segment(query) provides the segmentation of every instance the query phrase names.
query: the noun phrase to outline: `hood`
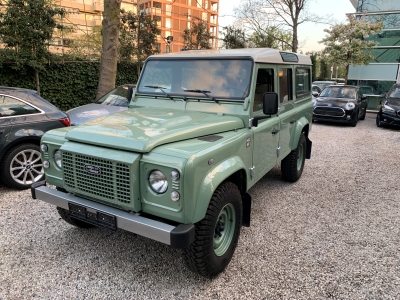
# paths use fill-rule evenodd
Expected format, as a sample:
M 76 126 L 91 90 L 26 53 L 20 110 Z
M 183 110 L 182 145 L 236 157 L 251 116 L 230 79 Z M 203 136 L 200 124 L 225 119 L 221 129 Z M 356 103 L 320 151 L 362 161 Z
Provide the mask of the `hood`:
M 394 106 L 395 109 L 400 109 L 400 98 L 387 98 L 387 104 L 393 106 Z
M 355 103 L 356 103 L 356 99 L 340 98 L 320 97 L 315 99 L 316 101 L 314 106 L 325 106 L 336 107 L 340 107 L 344 108 L 346 104 L 350 102 Z
M 145 153 L 150 151 L 155 147 L 164 144 L 232 130 L 245 127 L 243 122 L 239 117 L 228 116 L 206 113 L 175 110 L 169 110 L 143 107 L 141 108 L 133 108 L 107 116 L 101 117 L 74 128 L 69 131 L 66 136 L 67 140 L 114 148 Z
M 127 109 L 127 107 L 115 106 L 92 103 L 86 105 L 80 106 L 67 111 L 67 113 L 70 118 L 72 126 L 81 124 L 94 119 L 97 118 Z

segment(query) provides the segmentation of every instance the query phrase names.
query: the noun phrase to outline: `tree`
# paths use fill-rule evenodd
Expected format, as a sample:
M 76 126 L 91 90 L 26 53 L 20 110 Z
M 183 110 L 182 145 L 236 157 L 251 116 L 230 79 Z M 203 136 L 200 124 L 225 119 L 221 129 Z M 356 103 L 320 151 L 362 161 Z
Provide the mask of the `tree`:
M 246 48 L 247 45 L 246 38 L 244 30 L 237 28 L 233 26 L 225 26 L 227 27 L 223 27 L 223 31 L 219 33 L 223 35 L 222 42 L 223 42 L 222 47 L 226 49 Z
M 264 48 L 262 47 L 271 48 L 285 50 L 291 50 L 291 42 L 292 36 L 289 31 L 289 33 L 285 32 L 274 26 L 271 26 L 266 28 L 263 32 L 253 32 L 249 39 L 249 44 L 251 48 Z
M 48 0 L 8 0 L 5 10 L 0 10 L 0 38 L 7 48 L 11 49 L 12 60 L 15 62 L 14 68 L 19 69 L 25 65 L 34 69 L 35 73 L 36 87 L 38 94 L 40 94 L 40 88 L 39 71 L 43 69 L 51 55 L 48 49 L 48 43 L 51 39 L 55 28 L 63 29 L 61 25 L 57 25 L 55 18 L 59 16 L 61 17 L 65 15 L 65 10 L 61 8 L 55 7 Z
M 152 20 L 150 15 L 142 13 L 136 14 L 122 10 L 121 12 L 120 35 L 120 61 L 132 61 L 133 57 L 137 59 L 137 67 L 138 77 L 140 74 L 140 69 L 147 57 L 160 52 L 159 48 L 157 45 L 157 37 L 161 32 L 157 25 L 156 21 Z
M 69 47 L 68 54 L 74 57 L 89 57 L 92 59 L 98 59 L 101 57 L 102 43 L 102 37 L 101 33 L 102 29 L 101 26 L 94 26 L 91 32 L 81 32 L 78 36 L 74 37 L 70 46 Z
M 370 50 L 377 44 L 377 42 L 364 40 L 366 39 L 363 38 L 376 33 L 382 30 L 382 23 L 369 23 L 358 20 L 353 16 L 349 16 L 346 24 L 342 23 L 331 27 L 331 29 L 326 29 L 324 30 L 327 34 L 325 38 L 319 43 L 323 43 L 326 47 L 324 51 L 326 59 L 332 64 L 335 63 L 336 66 L 341 66 L 346 69 L 345 76 L 346 83 L 347 82 L 349 67 L 351 65 L 367 65 L 369 61 L 375 59 Z
M 209 32 L 207 24 L 200 19 L 192 16 L 193 19 L 189 28 L 184 29 L 182 36 L 184 40 L 184 49 L 211 49 L 210 40 L 215 37 Z
M 240 5 L 236 11 L 236 15 L 240 23 L 248 29 L 258 33 L 260 35 L 269 36 L 265 31 L 270 27 L 273 27 L 284 32 L 290 31 L 291 37 L 290 48 L 292 52 L 297 52 L 299 47 L 298 34 L 298 27 L 302 24 L 307 22 L 328 23 L 327 18 L 322 16 L 310 13 L 307 8 L 308 4 L 313 0 L 247 0 Z M 284 40 L 280 42 L 286 42 L 285 38 Z M 275 37 L 279 39 L 279 35 Z
M 120 13 L 121 0 L 108 0 L 104 2 L 104 8 L 102 26 L 102 33 L 103 37 L 102 42 L 102 46 L 99 81 L 96 97 L 96 100 L 114 88 L 115 86 L 118 59 L 119 37 Z

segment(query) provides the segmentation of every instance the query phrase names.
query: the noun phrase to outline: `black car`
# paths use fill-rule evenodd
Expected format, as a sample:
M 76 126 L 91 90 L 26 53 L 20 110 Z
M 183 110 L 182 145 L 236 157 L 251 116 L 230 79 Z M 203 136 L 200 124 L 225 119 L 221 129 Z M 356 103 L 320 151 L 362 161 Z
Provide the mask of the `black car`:
M 117 87 L 102 97 L 98 100 L 96 102 L 81 106 L 72 109 L 67 112 L 71 120 L 71 125 L 79 125 L 90 120 L 113 113 L 123 110 L 127 109 L 132 96 L 132 94 L 136 87 L 136 85 L 132 84 L 126 84 Z
M 347 85 L 331 85 L 324 88 L 319 96 L 315 99 L 313 99 L 314 106 L 313 113 L 313 121 L 343 122 L 355 127 L 359 119 L 364 121 L 366 114 L 367 102 L 365 97 L 360 90 L 359 87 Z
M 395 84 L 387 94 L 377 115 L 376 120 L 376 125 L 379 127 L 386 125 L 400 126 L 400 84 Z
M 18 189 L 26 189 L 30 187 L 33 182 L 43 180 L 44 174 L 44 167 L 41 158 L 39 145 L 41 136 L 48 130 L 71 125 L 68 116 L 53 105 L 38 95 L 36 91 L 18 88 L 0 87 L 0 182 L 10 187 Z

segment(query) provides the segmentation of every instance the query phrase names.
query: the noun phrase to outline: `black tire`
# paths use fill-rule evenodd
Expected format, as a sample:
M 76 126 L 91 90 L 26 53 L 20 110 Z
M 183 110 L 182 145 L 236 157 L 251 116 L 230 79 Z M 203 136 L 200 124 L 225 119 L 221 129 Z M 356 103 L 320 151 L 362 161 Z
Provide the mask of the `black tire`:
M 359 120 L 358 116 L 359 112 L 357 111 L 356 110 L 354 117 L 354 118 L 350 124 L 352 127 L 356 127 L 358 122 L 358 118 Z
M 301 176 L 304 168 L 306 152 L 306 138 L 303 132 L 300 136 L 297 148 L 293 150 L 282 160 L 281 164 L 281 168 L 282 176 L 283 180 L 291 182 L 296 182 Z
M 379 113 L 378 112 L 376 119 L 376 126 L 378 127 L 382 127 L 383 126 L 381 121 L 381 117 Z
M 58 207 L 57 206 L 57 210 L 61 218 L 69 224 L 79 228 L 89 228 L 96 227 L 93 225 L 88 223 L 72 218 L 71 217 L 69 211 L 65 209 Z
M 4 179 L 4 184 L 11 188 L 19 189 L 21 190 L 30 188 L 33 183 L 44 179 L 44 171 L 40 153 L 40 149 L 38 145 L 30 143 L 21 144 L 14 147 L 7 151 L 0 163 L 0 177 Z
M 237 186 L 230 182 L 224 182 L 215 191 L 211 199 L 204 219 L 195 224 L 195 241 L 187 248 L 183 252 L 183 256 L 186 263 L 191 270 L 207 277 L 213 277 L 224 270 L 231 260 L 238 242 L 242 220 L 242 198 Z
M 366 111 L 365 109 L 364 113 L 360 119 L 361 120 L 365 120 L 366 116 Z

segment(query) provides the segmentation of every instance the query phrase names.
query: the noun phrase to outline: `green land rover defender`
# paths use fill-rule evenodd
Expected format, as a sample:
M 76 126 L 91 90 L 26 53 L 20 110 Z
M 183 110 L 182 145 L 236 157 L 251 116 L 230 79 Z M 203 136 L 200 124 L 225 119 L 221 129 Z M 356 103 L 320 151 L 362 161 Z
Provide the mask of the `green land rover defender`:
M 112 230 L 122 229 L 181 249 L 188 266 L 202 275 L 211 277 L 223 271 L 230 261 L 237 246 L 241 227 L 250 225 L 251 199 L 248 190 L 277 164 L 281 163 L 282 179 L 292 182 L 298 181 L 303 171 L 305 158 L 310 158 L 312 145 L 309 136 L 312 120 L 311 79 L 311 60 L 305 55 L 269 49 L 237 49 L 233 50 L 195 50 L 148 57 L 127 110 L 98 118 L 76 127 L 68 127 L 49 131 L 40 140 L 46 180 L 32 185 L 32 197 L 55 205 L 62 219 L 75 226 L 85 228 L 96 226 Z

